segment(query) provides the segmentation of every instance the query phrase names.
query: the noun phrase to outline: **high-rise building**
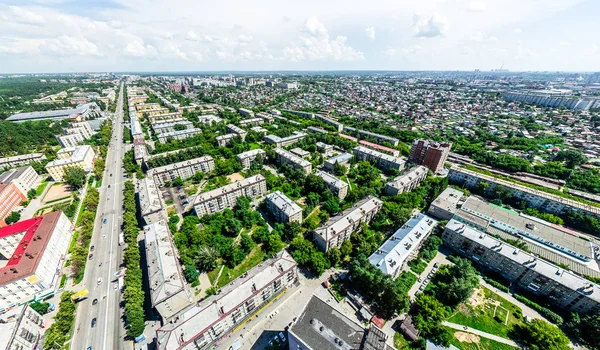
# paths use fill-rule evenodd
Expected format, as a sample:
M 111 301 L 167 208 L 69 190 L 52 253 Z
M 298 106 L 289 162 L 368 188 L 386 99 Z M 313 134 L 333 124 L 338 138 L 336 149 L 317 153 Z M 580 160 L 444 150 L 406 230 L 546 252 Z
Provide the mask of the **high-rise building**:
M 409 157 L 409 162 L 425 166 L 430 169 L 434 173 L 438 173 L 443 169 L 452 145 L 451 143 L 439 143 L 417 138 L 413 143 Z

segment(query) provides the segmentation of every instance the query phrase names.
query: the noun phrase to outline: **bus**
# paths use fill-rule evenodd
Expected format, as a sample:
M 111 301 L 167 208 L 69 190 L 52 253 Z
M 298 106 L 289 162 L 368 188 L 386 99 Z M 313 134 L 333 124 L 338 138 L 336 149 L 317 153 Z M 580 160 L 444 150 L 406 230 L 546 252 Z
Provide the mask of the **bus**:
M 120 233 L 119 236 L 119 246 L 125 245 L 124 244 L 124 233 Z
M 118 279 L 118 288 L 119 292 L 123 292 L 124 282 L 124 277 L 122 276 L 121 275 Z

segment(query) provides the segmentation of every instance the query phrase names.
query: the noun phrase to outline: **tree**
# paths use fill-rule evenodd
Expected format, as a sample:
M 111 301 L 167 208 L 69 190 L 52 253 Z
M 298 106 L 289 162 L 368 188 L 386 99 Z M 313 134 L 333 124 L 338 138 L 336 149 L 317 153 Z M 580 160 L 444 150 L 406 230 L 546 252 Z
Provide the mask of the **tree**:
M 186 264 L 183 272 L 187 282 L 189 283 L 193 283 L 194 282 L 198 279 L 199 275 L 195 265 L 191 264 Z
M 21 214 L 18 212 L 14 212 L 14 211 L 5 219 L 5 223 L 9 225 L 17 222 L 20 220 Z
M 448 335 L 444 330 L 441 323 L 449 316 L 447 311 L 442 303 L 438 301 L 435 297 L 425 294 L 421 294 L 417 297 L 413 320 L 416 328 L 420 331 L 422 336 L 431 340 L 436 344 L 446 347 L 449 346 L 449 339 Z
M 41 315 L 45 315 L 47 313 L 50 306 L 50 304 L 45 302 L 44 302 L 34 301 L 36 302 L 32 302 L 29 306 L 37 312 L 41 314 Z
M 193 176 L 193 178 L 192 178 L 195 183 L 200 183 L 204 178 L 205 174 L 201 172 L 197 171 Z
M 533 350 L 545 350 L 549 349 L 556 350 L 566 350 L 570 349 L 569 345 L 570 341 L 566 336 L 561 329 L 541 319 L 535 319 L 530 322 L 515 325 L 510 335 L 516 340 L 529 348 Z
M 276 234 L 271 234 L 268 239 L 264 245 L 265 254 L 268 256 L 272 256 L 274 255 L 283 249 L 284 245 L 282 241 L 280 236 Z
M 572 169 L 579 165 L 584 164 L 587 160 L 586 156 L 582 153 L 578 151 L 572 150 L 562 150 L 557 153 L 554 159 L 556 161 L 564 161 L 567 168 Z
M 352 251 L 352 243 L 349 241 L 351 240 L 347 240 L 343 242 L 340 249 L 341 255 L 344 259 L 345 258 L 351 255 Z
M 446 305 L 453 306 L 468 299 L 472 294 L 474 289 L 479 283 L 479 279 L 477 271 L 466 258 L 455 258 L 455 265 L 443 265 L 434 276 L 432 280 L 432 290 L 439 301 Z
M 68 167 L 64 172 L 63 176 L 65 183 L 69 184 L 74 190 L 78 190 L 85 184 L 87 175 L 85 171 L 81 168 L 77 167 Z
M 333 247 L 328 250 L 327 254 L 327 258 L 329 259 L 331 266 L 338 267 L 341 262 L 341 251 L 337 247 Z
M 323 204 L 323 208 L 331 215 L 334 215 L 342 210 L 339 204 L 339 200 L 338 197 L 332 197 Z
M 176 177 L 172 182 L 173 186 L 177 186 L 180 187 L 184 185 L 184 183 L 182 179 L 180 178 L 182 177 Z
M 215 269 L 217 265 L 218 252 L 215 248 L 203 246 L 199 250 L 195 263 L 197 268 L 202 272 L 206 272 L 211 271 Z
M 33 188 L 29 190 L 28 189 L 27 196 L 30 200 L 35 198 L 37 197 L 37 193 L 36 189 L 33 189 Z

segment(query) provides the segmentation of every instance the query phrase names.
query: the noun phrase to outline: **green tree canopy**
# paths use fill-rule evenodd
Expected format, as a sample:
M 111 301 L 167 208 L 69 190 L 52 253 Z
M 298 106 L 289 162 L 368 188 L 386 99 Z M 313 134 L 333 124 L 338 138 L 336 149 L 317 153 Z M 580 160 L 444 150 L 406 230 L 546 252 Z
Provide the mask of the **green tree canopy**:
M 82 168 L 78 167 L 69 167 L 65 169 L 63 177 L 65 183 L 69 184 L 75 190 L 79 189 L 85 185 L 87 173 Z
M 510 335 L 519 342 L 525 345 L 530 349 L 535 350 L 566 350 L 570 349 L 569 345 L 570 341 L 566 336 L 561 329 L 541 319 L 535 319 L 530 322 L 515 325 Z

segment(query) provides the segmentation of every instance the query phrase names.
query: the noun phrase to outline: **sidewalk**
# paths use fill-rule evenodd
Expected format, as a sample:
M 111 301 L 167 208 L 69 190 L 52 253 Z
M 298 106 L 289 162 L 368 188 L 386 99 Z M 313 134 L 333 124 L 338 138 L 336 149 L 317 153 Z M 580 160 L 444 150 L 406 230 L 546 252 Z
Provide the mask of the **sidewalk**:
M 502 291 L 498 289 L 486 282 L 480 276 L 480 284 L 484 286 L 500 296 L 515 305 L 521 308 L 524 316 L 531 318 L 544 319 L 542 320 L 548 321 L 539 313 L 535 310 L 514 298 L 512 294 Z
M 489 339 L 508 345 L 519 348 L 521 347 L 514 341 L 481 331 L 468 327 L 448 322 L 442 322 L 443 325 L 453 329 L 465 332 L 470 333 Z

